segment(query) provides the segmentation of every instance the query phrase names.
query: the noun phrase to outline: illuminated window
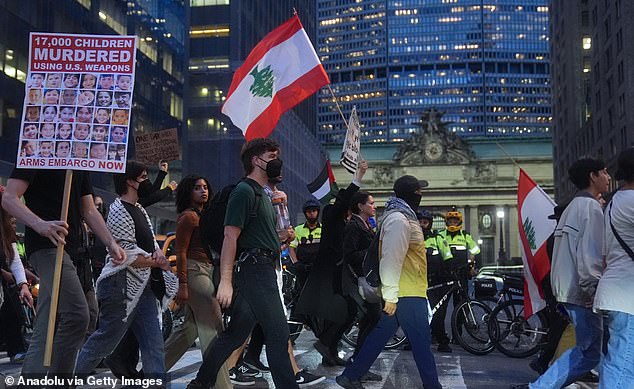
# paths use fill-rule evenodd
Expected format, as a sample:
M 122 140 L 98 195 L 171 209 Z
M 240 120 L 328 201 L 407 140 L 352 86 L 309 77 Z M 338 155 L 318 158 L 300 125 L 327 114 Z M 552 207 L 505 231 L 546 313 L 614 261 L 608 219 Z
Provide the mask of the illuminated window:
M 89 9 L 90 11 L 91 5 L 91 0 L 76 0 L 77 2 L 87 9 Z
M 213 6 L 228 5 L 230 4 L 230 0 L 191 0 L 191 4 L 190 2 L 191 7 L 208 6 Z
M 592 41 L 591 37 L 587 36 L 585 37 L 583 37 L 582 41 L 583 49 L 588 50 L 590 50 L 592 47 Z
M 219 37 L 228 37 L 230 32 L 229 25 L 209 25 L 207 26 L 192 26 L 190 33 L 191 38 Z

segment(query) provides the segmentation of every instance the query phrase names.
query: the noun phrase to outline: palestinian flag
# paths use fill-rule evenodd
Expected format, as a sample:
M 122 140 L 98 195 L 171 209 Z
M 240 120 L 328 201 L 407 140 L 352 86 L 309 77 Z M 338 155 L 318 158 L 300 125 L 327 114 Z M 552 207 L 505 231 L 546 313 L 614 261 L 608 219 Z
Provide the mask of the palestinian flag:
M 524 303 L 525 317 L 527 318 L 544 308 L 546 304 L 541 284 L 544 278 L 548 276 L 550 271 L 550 261 L 547 251 L 547 240 L 556 227 L 556 222 L 548 217 L 556 204 L 545 191 L 530 178 L 523 169 L 520 169 L 520 177 L 518 185 L 518 221 L 525 280 L 524 285 Z
M 323 86 L 330 83 L 329 79 L 297 15 L 296 15 L 270 33 L 255 46 L 241 67 L 236 70 L 225 102 L 222 107 L 222 112 L 230 118 L 234 125 L 241 129 L 247 141 L 254 138 L 267 137 L 274 129 L 282 114 L 316 92 Z
M 328 203 L 330 200 L 336 196 L 338 189 L 329 161 L 327 160 L 325 166 L 317 178 L 312 182 L 307 185 L 307 187 L 314 197 L 324 204 Z

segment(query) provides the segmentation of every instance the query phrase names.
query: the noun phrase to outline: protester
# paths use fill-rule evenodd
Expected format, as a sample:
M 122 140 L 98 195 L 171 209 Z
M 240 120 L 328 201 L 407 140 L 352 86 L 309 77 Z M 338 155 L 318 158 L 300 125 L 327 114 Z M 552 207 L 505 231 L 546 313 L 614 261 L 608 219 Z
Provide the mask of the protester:
M 41 377 L 45 375 L 68 376 L 72 374 L 77 353 L 84 339 L 77 335 L 85 333 L 89 319 L 88 307 L 71 258 L 76 256 L 79 245 L 80 225 L 82 217 L 99 238 L 106 244 L 115 264 L 123 263 L 126 258 L 124 252 L 108 230 L 101 216 L 94 207 L 89 173 L 84 171 L 74 171 L 71 187 L 67 222 L 58 220 L 62 206 L 65 176 L 65 170 L 46 170 L 14 169 L 9 179 L 2 200 L 3 208 L 26 225 L 25 243 L 30 263 L 41 278 L 38 300 L 38 307 L 30 343 L 21 374 Z M 65 244 L 57 311 L 58 313 L 50 367 L 44 367 L 43 362 L 49 315 L 56 252 L 58 244 Z M 25 202 L 20 199 L 24 196 Z
M 343 239 L 351 198 L 359 189 L 368 166 L 367 161 L 362 161 L 350 185 L 344 190 L 340 190 L 334 203 L 324 207 L 322 219 L 322 235 L 319 249 L 318 258 L 313 268 L 297 303 L 295 314 L 305 316 L 319 340 L 315 343 L 315 347 L 322 356 L 322 364 L 331 366 L 336 365 L 345 366 L 345 361 L 338 356 L 338 344 L 344 332 L 348 329 L 346 326 L 354 312 L 349 311 L 349 306 L 342 294 L 342 275 Z
M 299 388 L 287 352 L 289 332 L 277 286 L 275 266 L 279 258 L 280 238 L 276 230 L 275 213 L 272 205 L 263 189 L 269 179 L 269 172 L 274 165 L 270 162 L 278 160 L 279 146 L 274 140 L 258 138 L 245 143 L 241 152 L 241 159 L 247 177 L 235 187 L 230 196 L 226 209 L 224 239 L 221 254 L 221 274 L 217 298 L 223 308 L 232 304 L 232 318 L 226 330 L 206 352 L 196 377 L 187 388 L 209 388 L 216 382 L 218 371 L 229 355 L 245 341 L 257 322 L 261 325 L 265 336 L 267 356 L 275 386 L 286 389 Z M 252 218 L 251 214 L 254 203 L 257 207 Z M 282 236 L 282 242 L 289 237 Z M 237 289 L 234 294 L 234 282 Z M 234 263 L 236 271 L 234 280 Z
M 396 180 L 393 187 L 395 196 L 390 198 L 386 205 L 383 221 L 379 229 L 380 239 L 380 257 L 379 268 L 381 284 L 380 289 L 384 304 L 383 313 L 376 327 L 370 332 L 355 358 L 336 379 L 338 384 L 347 389 L 355 389 L 364 388 L 359 379 L 367 372 L 386 344 L 400 326 L 408 337 L 424 389 L 442 388 L 438 380 L 434 357 L 431 351 L 431 336 L 427 316 L 428 304 L 426 298 L 427 281 L 424 236 L 419 224 L 414 210 L 418 209 L 422 196 L 422 189 L 428 185 L 427 181 L 419 181 L 416 177 L 405 175 Z
M 110 368 L 114 375 L 118 377 L 137 378 L 143 377 L 143 372 L 135 370 L 139 359 L 139 344 L 133 331 L 129 329 L 115 350 L 106 358 L 105 362 Z M 172 193 L 177 187 L 176 181 L 171 181 L 166 188 L 160 189 L 162 183 L 167 175 L 168 169 L 168 163 L 164 161 L 159 161 L 159 171 L 149 190 L 138 199 L 138 203 L 145 208 L 150 206 L 164 199 Z M 125 147 L 124 144 L 119 146 Z
M 183 324 L 175 329 L 165 343 L 165 360 L 166 370 L 170 369 L 185 353 L 198 336 L 200 340 L 200 348 L 203 355 L 210 344 L 223 329 L 223 324 L 220 306 L 215 297 L 215 291 L 212 275 L 214 270 L 211 261 L 202 245 L 199 228 L 200 215 L 213 193 L 207 179 L 197 175 L 188 175 L 181 180 L 178 186 L 176 198 L 176 207 L 178 213 L 176 231 L 176 258 L 179 287 L 176 301 L 182 308 L 189 311 Z M 232 388 L 227 369 L 224 365 L 219 372 L 215 388 Z
M 443 283 L 453 280 L 447 273 L 448 268 L 445 262 L 453 258 L 448 242 L 437 231 L 432 229 L 433 217 L 429 211 L 423 210 L 417 214 L 425 239 L 425 245 L 426 253 L 428 282 L 431 287 L 428 291 L 428 296 L 431 306 L 435 306 L 439 301 L 452 286 L 442 286 Z M 434 314 L 431 324 L 432 337 L 438 342 L 437 351 L 442 352 L 451 353 L 453 349 L 449 346 L 450 340 L 445 329 L 445 318 L 448 304 L 442 304 Z
M 567 316 L 560 311 L 557 306 L 557 302 L 553 293 L 550 280 L 550 271 L 543 279 L 541 284 L 547 306 L 543 311 L 548 321 L 548 330 L 547 342 L 539 352 L 538 356 L 529 363 L 530 368 L 540 374 L 544 373 L 555 355 L 563 334 L 570 322 Z M 565 205 L 558 205 L 553 208 L 553 214 L 548 216 L 549 219 L 554 220 L 558 223 L 567 204 Z M 554 232 L 548 237 L 546 246 L 549 259 L 552 263 L 555 234 Z
M 169 264 L 155 239 L 150 220 L 144 208 L 136 201 L 150 190 L 151 186 L 145 165 L 134 161 L 128 161 L 125 173 L 114 175 L 115 190 L 120 197 L 111 205 L 107 223 L 109 229 L 125 250 L 127 259 L 122 263 L 115 262 L 109 251 L 107 262 L 97 282 L 97 296 L 99 303 L 99 327 L 88 339 L 82 348 L 77 359 L 76 375 L 85 377 L 99 364 L 101 360 L 112 352 L 129 328 L 133 330 L 139 342 L 145 377 L 165 379 L 163 343 L 156 300 L 162 300 L 164 304 L 175 296 L 178 282 L 170 270 Z M 163 283 L 161 296 L 156 294 L 154 282 L 162 279 Z
M 264 334 L 261 326 L 258 323 L 252 332 L 250 342 L 248 346 L 247 352 L 242 362 L 236 365 L 234 374 L 242 373 L 244 375 L 248 376 L 250 370 L 258 371 L 258 367 L 262 367 L 266 370 L 270 370 L 260 362 L 260 356 L 264 343 Z M 287 204 L 287 195 L 277 187 L 282 181 L 283 177 L 282 172 L 282 161 L 278 158 L 279 162 L 267 165 L 268 184 L 263 189 L 271 201 L 281 199 L 285 207 Z M 325 380 L 325 376 L 319 376 L 312 374 L 304 369 L 300 369 L 295 358 L 292 340 L 288 340 L 288 354 L 297 384 L 301 387 L 311 386 L 316 384 Z M 282 266 L 280 257 L 276 266 L 276 273 L 279 296 L 284 310 L 285 317 L 290 316 L 284 303 Z M 284 251 L 289 246 L 288 242 L 294 241 L 296 237 L 289 223 L 288 231 L 289 235 L 286 241 L 280 246 L 280 251 Z M 277 226 L 279 235 L 283 226 Z M 281 235 L 279 239 L 283 239 Z
M 551 284 L 555 298 L 565 309 L 570 318 L 575 329 L 576 345 L 562 354 L 536 381 L 530 384 L 514 385 L 510 388 L 521 389 L 561 388 L 569 385 L 598 365 L 601 354 L 602 322 L 601 315 L 593 312 L 592 306 L 603 263 L 602 256 L 604 240 L 603 219 L 603 211 L 597 199 L 598 194 L 608 191 L 610 177 L 602 161 L 590 158 L 582 158 L 573 163 L 568 171 L 570 179 L 579 191 L 563 212 L 556 227 L 551 272 Z
M 607 313 L 609 333 L 608 349 L 602 363 L 599 389 L 630 388 L 634 383 L 634 321 L 634 303 L 631 298 L 634 293 L 634 252 L 634 222 L 631 217 L 634 213 L 634 148 L 629 147 L 619 154 L 615 179 L 624 181 L 607 205 L 604 216 L 605 250 L 605 267 L 598 284 L 594 301 L 594 309 Z
M 367 302 L 359 295 L 357 278 L 364 274 L 362 266 L 367 251 L 375 236 L 375 232 L 369 223 L 369 218 L 376 216 L 376 208 L 373 197 L 368 192 L 360 191 L 352 195 L 350 208 L 352 215 L 345 228 L 343 244 L 343 292 L 350 306 L 349 310 L 356 311 L 357 315 L 351 316 L 353 320 L 358 318 L 358 329 L 357 342 L 352 360 L 356 357 L 361 346 L 380 318 L 381 305 Z M 360 380 L 365 381 L 382 381 L 382 376 L 368 371 Z M 350 326 L 354 323 L 350 321 Z
M 7 355 L 12 363 L 22 362 L 26 354 L 27 345 L 22 332 L 24 321 L 21 304 L 26 304 L 33 309 L 33 298 L 30 292 L 26 274 L 17 247 L 17 239 L 15 229 L 15 218 L 11 217 L 5 210 L 0 207 L 0 234 L 1 242 L 0 259 L 2 289 L 4 296 L 4 303 L 0 302 L 0 332 L 6 346 Z M 0 202 L 5 187 L 0 186 Z

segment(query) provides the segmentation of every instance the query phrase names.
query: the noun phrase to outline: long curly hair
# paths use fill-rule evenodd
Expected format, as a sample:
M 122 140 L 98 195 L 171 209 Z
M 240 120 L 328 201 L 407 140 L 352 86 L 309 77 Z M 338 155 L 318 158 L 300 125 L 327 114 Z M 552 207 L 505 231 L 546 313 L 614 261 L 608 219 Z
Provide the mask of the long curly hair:
M 209 199 L 213 198 L 213 191 L 211 186 L 209 182 L 206 178 L 196 174 L 190 174 L 181 179 L 181 180 L 177 187 L 176 194 L 176 204 L 177 212 L 180 213 L 192 207 L 192 198 L 191 194 L 195 186 L 197 181 L 201 179 L 204 180 L 207 185 L 209 193 L 208 198 Z M 207 204 L 210 202 L 208 200 Z
M 2 249 L 6 258 L 8 263 L 14 258 L 12 244 L 17 241 L 16 233 L 14 228 L 11 222 L 11 217 L 6 210 L 0 206 L 0 235 L 2 242 Z M 2 201 L 2 196 L 4 192 L 4 187 L 0 186 L 0 204 Z

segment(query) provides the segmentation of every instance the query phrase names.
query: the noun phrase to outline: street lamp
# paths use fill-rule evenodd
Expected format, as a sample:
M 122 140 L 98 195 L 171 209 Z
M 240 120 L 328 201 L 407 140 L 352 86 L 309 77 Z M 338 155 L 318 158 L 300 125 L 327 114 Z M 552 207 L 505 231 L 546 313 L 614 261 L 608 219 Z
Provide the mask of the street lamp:
M 497 211 L 496 215 L 500 222 L 499 224 L 500 226 L 500 246 L 498 256 L 498 263 L 502 263 L 506 261 L 507 260 L 507 256 L 504 247 L 504 231 L 503 231 L 505 212 L 501 209 Z

